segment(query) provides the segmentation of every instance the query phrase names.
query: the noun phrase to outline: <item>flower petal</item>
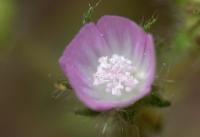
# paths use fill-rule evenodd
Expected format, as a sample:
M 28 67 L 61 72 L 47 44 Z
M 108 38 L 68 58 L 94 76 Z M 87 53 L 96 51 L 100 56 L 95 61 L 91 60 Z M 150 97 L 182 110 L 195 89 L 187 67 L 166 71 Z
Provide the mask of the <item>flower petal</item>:
M 76 93 L 78 94 L 84 90 L 80 90 L 82 88 L 92 88 L 93 78 L 92 80 L 94 71 L 96 71 L 96 67 L 98 62 L 98 58 L 103 55 L 106 54 L 106 48 L 104 40 L 100 35 L 100 34 L 97 28 L 93 23 L 88 23 L 90 24 L 85 25 L 78 34 L 70 43 L 65 50 L 62 56 L 59 61 L 61 67 L 65 74 L 68 78 L 70 82 L 70 83 L 75 90 Z M 90 93 L 93 94 L 94 92 L 89 92 L 85 91 L 83 92 L 87 92 L 88 96 L 90 96 Z M 82 99 L 80 98 L 80 100 L 84 100 Z M 76 89 L 77 87 L 79 90 Z
M 155 78 L 156 64 L 155 50 L 153 37 L 149 34 L 147 36 L 146 43 L 146 47 L 144 53 L 143 59 L 141 63 L 140 70 L 144 73 L 145 73 L 147 78 L 145 82 L 145 84 L 150 86 L 153 82 Z
M 98 21 L 97 26 L 99 30 L 103 35 L 103 36 L 105 39 L 108 46 L 112 52 L 113 53 L 125 56 L 130 59 L 131 58 L 132 59 L 134 55 L 139 59 L 138 54 L 140 54 L 142 52 L 144 43 L 145 43 L 145 34 L 143 30 L 136 24 L 132 21 L 126 18 L 117 16 L 104 16 Z

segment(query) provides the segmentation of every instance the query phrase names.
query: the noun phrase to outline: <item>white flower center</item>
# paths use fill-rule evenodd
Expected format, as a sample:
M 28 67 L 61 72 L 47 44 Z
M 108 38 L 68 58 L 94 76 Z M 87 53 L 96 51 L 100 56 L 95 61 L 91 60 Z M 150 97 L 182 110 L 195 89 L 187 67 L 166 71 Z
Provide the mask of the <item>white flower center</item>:
M 143 74 L 141 73 L 136 73 L 136 68 L 130 60 L 122 56 L 120 56 L 115 54 L 110 57 L 106 56 L 100 57 L 98 61 L 99 63 L 98 67 L 97 65 L 97 70 L 93 75 L 94 82 L 93 83 L 94 86 L 105 85 L 105 91 L 108 92 L 112 93 L 112 95 L 119 96 L 123 95 L 122 94 L 122 92 L 130 92 L 132 91 L 134 87 L 138 85 L 140 80 L 143 76 Z

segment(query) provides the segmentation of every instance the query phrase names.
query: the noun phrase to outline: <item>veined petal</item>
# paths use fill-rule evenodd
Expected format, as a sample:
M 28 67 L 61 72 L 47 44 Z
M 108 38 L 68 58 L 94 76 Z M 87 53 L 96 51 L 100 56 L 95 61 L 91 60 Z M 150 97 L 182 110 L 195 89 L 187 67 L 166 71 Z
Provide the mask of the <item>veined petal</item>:
M 92 78 L 92 74 L 96 71 L 96 67 L 98 62 L 98 58 L 103 55 L 106 54 L 107 48 L 105 45 L 104 39 L 101 37 L 99 32 L 95 25 L 96 24 L 90 23 L 85 25 L 70 43 L 66 48 L 62 56 L 59 60 L 60 65 L 65 74 L 68 78 L 73 88 L 79 88 L 77 89 L 86 88 L 91 88 L 93 79 Z M 75 90 L 76 93 L 81 92 L 84 90 Z
M 128 58 L 132 58 L 137 55 L 137 59 L 141 59 L 138 57 L 138 53 L 139 55 L 142 49 L 143 51 L 143 46 L 145 46 L 145 34 L 143 30 L 136 24 L 132 21 L 126 18 L 115 16 L 104 16 L 98 21 L 97 26 L 99 30 L 103 35 L 106 42 L 110 50 L 116 54 L 122 55 L 127 57 Z
M 146 78 L 145 84 L 147 85 L 151 85 L 154 79 L 155 79 L 156 63 L 156 59 L 155 50 L 153 37 L 149 34 L 148 33 L 146 40 L 146 46 L 143 56 L 143 61 L 142 59 L 141 64 L 139 68 L 140 68 L 141 72 L 143 72 L 146 76 L 147 80 Z

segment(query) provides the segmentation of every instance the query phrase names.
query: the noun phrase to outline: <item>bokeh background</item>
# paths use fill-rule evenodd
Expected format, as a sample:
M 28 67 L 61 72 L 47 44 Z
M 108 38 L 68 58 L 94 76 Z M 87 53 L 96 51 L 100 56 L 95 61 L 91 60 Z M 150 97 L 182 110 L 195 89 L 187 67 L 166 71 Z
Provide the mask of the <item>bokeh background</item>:
M 105 136 L 110 137 L 110 135 L 102 135 L 103 120 L 75 115 L 74 110 L 84 107 L 72 93 L 61 93 L 55 87 L 55 82 L 64 78 L 58 64 L 58 60 L 66 46 L 82 26 L 83 14 L 89 9 L 89 3 L 94 4 L 93 0 L 0 0 L 0 137 L 94 137 Z M 142 24 L 154 15 L 157 19 L 156 23 L 152 26 L 150 32 L 154 34 L 156 44 L 158 59 L 158 75 L 157 83 L 162 86 L 163 96 L 172 102 L 172 106 L 166 109 L 158 110 L 164 112 L 162 115 L 163 127 L 162 132 L 157 136 L 166 137 L 200 137 L 200 42 L 200 0 L 103 0 L 93 13 L 93 21 L 104 15 L 117 15 L 124 16 L 136 21 L 138 24 Z

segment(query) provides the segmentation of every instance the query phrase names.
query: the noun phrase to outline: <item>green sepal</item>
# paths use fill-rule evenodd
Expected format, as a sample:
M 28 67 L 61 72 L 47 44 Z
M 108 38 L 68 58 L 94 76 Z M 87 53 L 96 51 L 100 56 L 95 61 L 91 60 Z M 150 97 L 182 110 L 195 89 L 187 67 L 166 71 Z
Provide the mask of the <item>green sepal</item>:
M 61 84 L 67 88 L 65 89 L 72 89 L 71 85 L 70 84 L 67 80 L 58 80 L 57 83 L 60 84 Z
M 82 23 L 85 24 L 89 22 L 91 22 L 92 18 L 92 15 L 95 9 L 101 2 L 101 0 L 97 0 L 97 2 L 96 0 L 94 4 L 89 4 L 89 8 L 83 15 L 83 19 Z
M 83 24 L 85 24 L 91 21 L 92 19 L 92 14 L 94 10 L 94 6 L 93 8 L 90 4 L 89 6 L 89 10 L 88 8 L 87 13 L 86 11 L 83 15 Z
M 86 108 L 85 109 L 77 110 L 75 112 L 76 115 L 85 116 L 91 117 L 95 117 L 101 114 L 101 112 L 94 111 Z
M 156 23 L 157 19 L 155 16 L 156 15 L 152 15 L 148 20 L 143 23 L 142 22 L 142 26 L 146 32 L 149 32 L 154 24 Z
M 144 104 L 153 106 L 158 107 L 162 107 L 160 108 L 165 107 L 167 107 L 171 105 L 171 102 L 162 98 L 158 93 L 157 91 L 152 91 L 151 95 L 146 97 L 145 99 L 144 97 L 144 101 L 145 103 Z
M 153 107 L 162 108 L 167 107 L 171 105 L 171 102 L 162 98 L 159 94 L 158 90 L 157 90 L 154 86 L 150 95 L 145 97 L 137 102 L 133 105 L 127 108 L 126 108 L 119 110 L 120 117 L 121 116 L 122 116 L 124 120 L 130 123 L 134 123 L 134 118 L 137 113 L 142 109 L 146 107 Z

